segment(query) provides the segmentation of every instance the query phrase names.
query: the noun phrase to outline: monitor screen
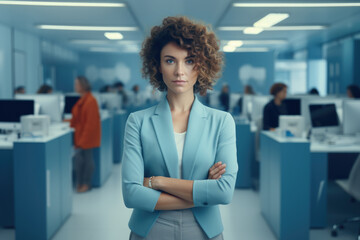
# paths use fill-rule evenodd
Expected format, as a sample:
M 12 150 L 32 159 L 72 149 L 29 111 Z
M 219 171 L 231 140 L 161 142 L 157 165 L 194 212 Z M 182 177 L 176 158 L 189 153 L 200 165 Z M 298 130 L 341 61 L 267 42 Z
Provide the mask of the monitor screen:
M 301 99 L 293 99 L 289 98 L 291 99 L 285 99 L 283 102 L 286 107 L 286 115 L 301 115 Z
M 0 122 L 15 123 L 20 123 L 20 120 L 21 116 L 26 115 L 33 115 L 34 113 L 34 101 L 32 100 L 0 100 L 0 113 L 1 111 L 0 118 Z
M 77 102 L 80 98 L 80 96 L 65 96 L 65 104 L 64 113 L 66 114 L 70 114 L 72 113 L 72 109 L 73 107 Z
M 360 133 L 360 126 L 359 122 L 360 118 L 360 100 L 345 100 L 343 104 L 343 133 L 347 135 L 349 134 L 350 135 Z
M 312 127 L 334 127 L 339 126 L 339 121 L 337 113 L 335 104 L 310 104 L 309 107 L 310 115 L 311 119 Z

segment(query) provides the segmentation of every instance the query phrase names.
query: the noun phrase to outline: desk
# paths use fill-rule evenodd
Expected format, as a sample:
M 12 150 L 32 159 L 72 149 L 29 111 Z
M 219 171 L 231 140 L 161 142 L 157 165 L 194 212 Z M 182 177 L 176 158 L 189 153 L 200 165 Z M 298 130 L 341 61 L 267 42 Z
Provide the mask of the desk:
M 307 140 L 299 139 L 286 139 L 278 137 L 275 133 L 263 131 L 260 136 L 260 143 L 261 147 L 260 152 L 260 197 L 261 211 L 265 219 L 277 238 L 281 240 L 309 240 L 310 216 L 310 193 L 309 189 L 310 181 L 310 144 Z
M 27 240 L 31 239 L 42 240 L 50 239 L 66 220 L 70 216 L 72 207 L 72 184 L 71 180 L 72 166 L 71 156 L 72 152 L 72 147 L 71 130 L 64 130 L 52 134 L 48 137 L 35 139 L 21 139 L 14 142 L 13 154 L 14 166 L 14 181 L 15 215 L 16 240 Z
M 237 155 L 238 169 L 236 183 L 235 188 L 250 188 L 252 184 L 252 175 L 251 177 L 252 169 L 252 165 L 255 160 L 255 132 L 251 131 L 251 127 L 250 123 L 236 123 L 236 137 Z
M 1 141 L 0 144 L 0 226 L 7 227 L 14 227 L 14 186 L 13 177 L 14 179 L 13 170 L 13 143 L 9 142 Z
M 328 171 L 328 153 L 360 153 L 360 145 L 339 146 L 315 143 L 311 143 L 310 152 L 311 150 L 311 186 L 310 190 L 311 200 L 311 219 L 310 223 L 312 228 L 322 228 L 327 226 L 327 193 Z
M 114 113 L 113 120 L 113 162 L 116 163 L 120 163 L 122 158 L 123 148 L 123 141 L 125 129 L 126 120 L 128 115 L 126 111 L 118 111 Z
M 93 153 L 94 155 L 94 159 L 95 167 L 92 184 L 93 187 L 101 187 L 106 181 L 110 175 L 112 170 L 113 162 L 113 156 L 112 158 L 113 151 L 112 147 L 113 147 L 112 123 L 113 119 L 110 115 L 103 115 L 101 118 L 101 145 L 99 148 L 95 148 Z

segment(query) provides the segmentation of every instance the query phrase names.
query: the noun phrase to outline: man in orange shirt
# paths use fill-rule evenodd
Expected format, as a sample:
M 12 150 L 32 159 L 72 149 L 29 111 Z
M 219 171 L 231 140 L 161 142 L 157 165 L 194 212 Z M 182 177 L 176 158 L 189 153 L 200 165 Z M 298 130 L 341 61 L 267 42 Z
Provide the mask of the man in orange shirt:
M 99 147 L 101 142 L 101 121 L 97 101 L 91 93 L 91 87 L 88 81 L 85 77 L 80 76 L 75 79 L 75 91 L 79 93 L 81 96 L 80 100 L 74 105 L 72 112 L 71 127 L 75 129 L 74 141 L 76 150 L 75 159 L 75 167 L 77 182 L 77 192 L 87 192 L 91 187 L 93 172 L 95 167 L 93 157 L 93 148 Z

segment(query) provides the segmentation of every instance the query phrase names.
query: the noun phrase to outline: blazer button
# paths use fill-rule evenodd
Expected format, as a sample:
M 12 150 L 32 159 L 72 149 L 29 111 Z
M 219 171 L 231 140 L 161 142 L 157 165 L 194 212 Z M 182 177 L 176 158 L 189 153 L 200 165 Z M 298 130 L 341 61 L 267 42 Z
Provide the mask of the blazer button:
M 204 205 L 208 205 L 208 203 L 206 202 L 203 203 Z

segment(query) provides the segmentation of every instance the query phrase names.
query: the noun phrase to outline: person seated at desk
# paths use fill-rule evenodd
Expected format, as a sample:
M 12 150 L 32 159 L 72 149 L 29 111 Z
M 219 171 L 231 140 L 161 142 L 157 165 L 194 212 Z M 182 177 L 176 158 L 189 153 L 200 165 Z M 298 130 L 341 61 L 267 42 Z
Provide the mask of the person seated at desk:
M 354 84 L 353 85 L 349 85 L 347 88 L 347 96 L 350 98 L 356 99 L 360 99 L 360 90 L 359 86 L 358 86 Z
M 287 93 L 287 87 L 285 84 L 281 83 L 277 83 L 273 84 L 270 90 L 270 94 L 274 96 L 274 97 L 270 102 L 265 105 L 263 112 L 263 130 L 267 130 L 274 131 L 279 125 L 279 116 L 282 115 L 286 115 L 287 109 L 286 111 L 286 107 L 283 103 L 283 101 L 286 97 Z
M 26 92 L 25 87 L 23 86 L 18 86 L 14 91 L 15 96 L 17 94 L 25 94 Z
M 75 157 L 75 167 L 77 188 L 77 192 L 86 192 L 91 188 L 93 172 L 95 165 L 93 158 L 93 148 L 96 148 L 100 146 L 101 138 L 101 122 L 98 104 L 91 92 L 91 87 L 88 81 L 85 77 L 80 76 L 75 79 L 75 89 L 81 96 L 80 100 L 75 104 L 72 110 L 72 118 L 70 121 L 71 127 L 75 129 L 74 142 L 76 150 Z
M 42 85 L 41 85 L 37 92 L 37 94 L 51 94 L 53 91 L 53 89 L 50 85 L 44 84 Z

